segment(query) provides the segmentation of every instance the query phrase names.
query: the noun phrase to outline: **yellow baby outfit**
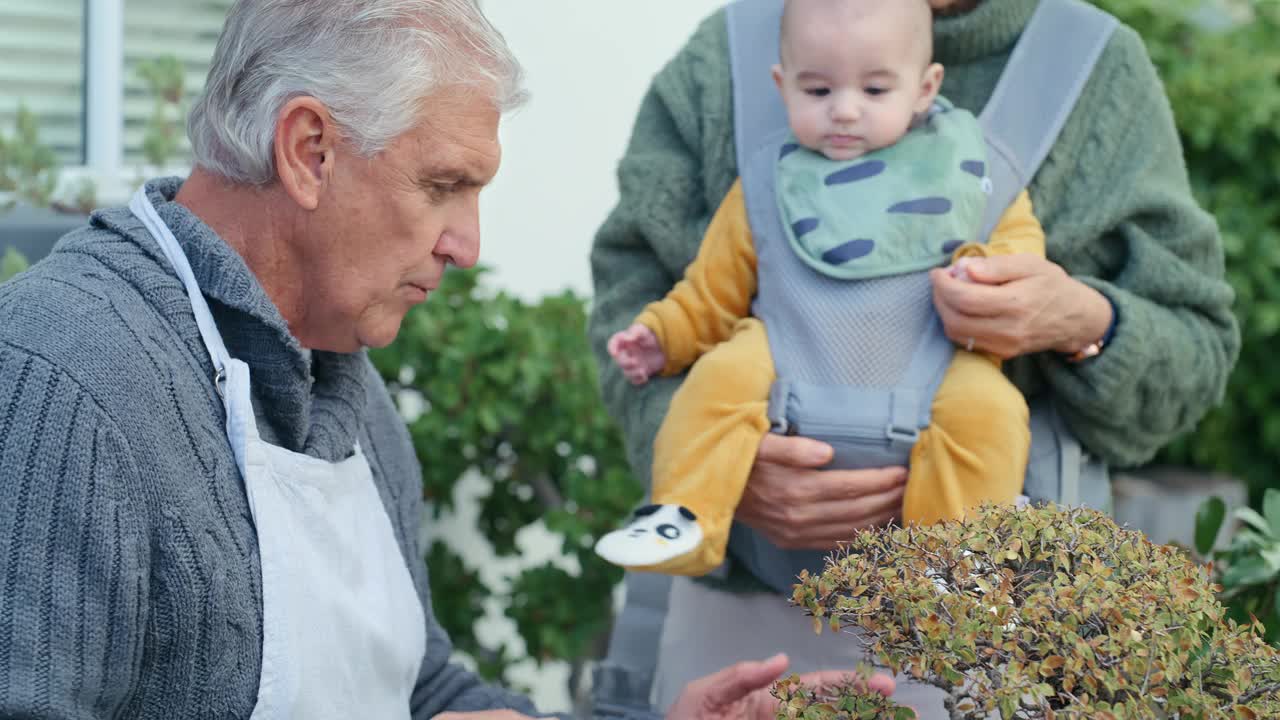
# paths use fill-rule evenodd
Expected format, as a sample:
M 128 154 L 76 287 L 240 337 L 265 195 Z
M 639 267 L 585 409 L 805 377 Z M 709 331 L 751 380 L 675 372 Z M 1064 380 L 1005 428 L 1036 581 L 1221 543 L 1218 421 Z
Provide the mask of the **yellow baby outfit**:
M 763 323 L 749 314 L 757 289 L 756 255 L 740 179 L 721 203 L 685 276 L 662 300 L 648 305 L 635 321 L 654 331 L 666 354 L 665 376 L 694 366 L 676 393 L 655 441 L 652 503 L 682 505 L 693 511 L 704 534 L 698 549 L 660 564 L 630 569 L 687 575 L 702 575 L 721 564 L 732 520 L 763 436 L 769 430 L 768 395 L 776 376 Z M 1022 488 L 1030 442 L 1027 405 L 1022 395 L 1002 373 L 999 358 L 958 348 L 932 403 L 932 419 L 912 449 L 902 517 L 906 523 L 929 523 L 962 518 L 966 510 L 987 502 L 1012 503 Z M 1028 253 L 1044 254 L 1044 234 L 1024 191 L 1004 214 L 986 244 L 966 243 L 954 252 L 953 258 Z

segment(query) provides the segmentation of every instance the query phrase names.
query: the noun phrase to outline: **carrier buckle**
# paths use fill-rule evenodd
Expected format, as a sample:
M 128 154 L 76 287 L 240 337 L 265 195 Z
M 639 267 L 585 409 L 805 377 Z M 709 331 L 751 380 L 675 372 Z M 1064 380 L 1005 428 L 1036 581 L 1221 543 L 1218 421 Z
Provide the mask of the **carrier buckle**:
M 897 427 L 894 423 L 890 423 L 886 426 L 885 433 L 886 437 L 892 442 L 910 445 L 914 445 L 919 438 L 920 432 L 918 428 L 912 427 L 905 428 Z

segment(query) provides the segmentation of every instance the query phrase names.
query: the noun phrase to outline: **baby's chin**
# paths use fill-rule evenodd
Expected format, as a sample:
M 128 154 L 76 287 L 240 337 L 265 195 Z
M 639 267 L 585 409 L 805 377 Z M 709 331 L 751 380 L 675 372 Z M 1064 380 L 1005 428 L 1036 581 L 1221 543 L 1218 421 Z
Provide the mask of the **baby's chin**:
M 835 161 L 848 161 L 856 159 L 862 156 L 868 152 L 868 148 L 860 146 L 856 147 L 836 147 L 824 146 L 819 150 L 823 155 L 829 159 Z

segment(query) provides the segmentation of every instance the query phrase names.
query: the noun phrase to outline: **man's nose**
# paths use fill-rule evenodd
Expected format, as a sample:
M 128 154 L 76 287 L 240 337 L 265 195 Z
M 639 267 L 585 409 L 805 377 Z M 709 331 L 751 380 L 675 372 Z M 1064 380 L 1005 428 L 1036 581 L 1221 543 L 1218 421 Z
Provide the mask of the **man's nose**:
M 478 261 L 480 242 L 478 202 L 468 203 L 468 207 L 460 211 L 446 226 L 438 240 L 434 252 L 439 257 L 460 268 L 468 268 L 474 266 Z

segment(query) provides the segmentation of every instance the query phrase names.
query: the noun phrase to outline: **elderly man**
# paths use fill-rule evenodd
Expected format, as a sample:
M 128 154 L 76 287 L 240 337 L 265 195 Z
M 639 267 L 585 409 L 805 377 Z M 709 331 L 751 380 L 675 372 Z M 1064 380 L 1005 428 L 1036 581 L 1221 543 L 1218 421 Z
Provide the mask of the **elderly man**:
M 499 115 L 520 101 L 519 65 L 471 0 L 242 0 L 232 10 L 189 126 L 196 167 L 189 178 L 153 180 L 124 207 L 100 211 L 35 267 L 0 292 L 0 716 L 32 718 L 428 718 L 443 712 L 533 713 L 528 700 L 487 685 L 448 661 L 451 643 L 431 613 L 426 573 L 416 541 L 420 512 L 420 473 L 405 427 L 361 349 L 392 342 L 407 310 L 427 297 L 448 265 L 471 266 L 478 256 L 477 194 L 499 168 Z M 702 718 L 772 715 L 763 687 L 786 667 L 782 657 L 739 665 L 691 685 L 672 716 Z

